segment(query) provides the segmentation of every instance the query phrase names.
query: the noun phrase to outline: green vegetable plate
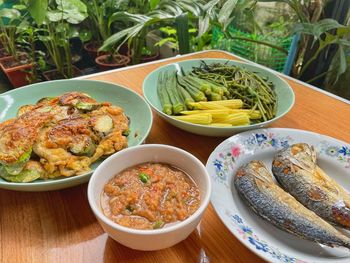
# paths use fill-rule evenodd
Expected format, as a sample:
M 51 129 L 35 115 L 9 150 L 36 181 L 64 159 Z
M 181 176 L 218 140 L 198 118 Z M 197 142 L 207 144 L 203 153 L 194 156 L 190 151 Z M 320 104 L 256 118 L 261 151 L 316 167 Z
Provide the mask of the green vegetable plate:
M 270 71 L 258 66 L 252 64 L 241 62 L 224 59 L 196 59 L 192 60 L 187 60 L 163 66 L 150 73 L 143 82 L 143 94 L 147 101 L 156 112 L 166 121 L 179 128 L 189 132 L 201 135 L 221 137 L 226 137 L 245 131 L 264 127 L 268 125 L 282 117 L 290 111 L 294 104 L 295 96 L 293 91 L 286 81 Z M 222 127 L 218 127 L 194 124 L 176 119 L 172 116 L 163 113 L 161 103 L 158 96 L 157 89 L 158 77 L 162 72 L 171 71 L 175 71 L 180 72 L 180 70 L 187 72 L 191 71 L 193 67 L 199 67 L 203 61 L 207 64 L 218 63 L 226 63 L 229 65 L 239 66 L 249 71 L 256 73 L 261 77 L 265 77 L 274 84 L 274 88 L 277 99 L 277 109 L 276 116 L 270 120 L 254 124 L 243 126 Z
M 57 96 L 66 92 L 75 91 L 86 93 L 88 94 L 99 102 L 109 102 L 124 109 L 125 113 L 130 119 L 130 132 L 128 138 L 128 147 L 135 146 L 143 143 L 148 135 L 152 125 L 152 110 L 142 97 L 130 89 L 110 83 L 98 81 L 86 80 L 58 80 L 29 85 L 22 88 L 12 90 L 0 95 L 0 123 L 8 119 L 15 117 L 19 107 L 28 104 L 35 104 L 40 98 L 47 97 Z M 15 183 L 6 181 L 0 178 L 0 188 L 21 191 L 45 191 L 61 189 L 70 187 L 84 183 L 88 181 L 93 171 L 103 161 L 100 160 L 91 165 L 91 171 L 83 174 L 70 177 L 60 177 L 55 179 L 37 180 L 27 183 Z

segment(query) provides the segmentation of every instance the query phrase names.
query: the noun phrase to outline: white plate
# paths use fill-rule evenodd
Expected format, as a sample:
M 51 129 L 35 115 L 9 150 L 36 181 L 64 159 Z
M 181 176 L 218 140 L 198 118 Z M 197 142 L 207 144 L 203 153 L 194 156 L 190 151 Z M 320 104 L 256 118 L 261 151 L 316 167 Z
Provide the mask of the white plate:
M 316 148 L 318 155 L 318 165 L 330 176 L 343 186 L 346 190 L 350 191 L 350 144 L 319 134 L 301 130 L 272 128 L 245 132 L 231 137 L 220 144 L 211 154 L 206 165 L 212 180 L 212 191 L 211 202 L 218 215 L 226 226 L 242 243 L 259 256 L 270 262 L 350 262 L 350 253 L 347 249 L 331 248 L 309 241 L 301 239 L 278 229 L 255 214 L 241 199 L 232 184 L 232 180 L 238 167 L 254 159 L 263 160 L 267 166 L 271 169 L 271 162 L 274 155 L 278 150 L 288 145 L 301 142 L 309 143 Z

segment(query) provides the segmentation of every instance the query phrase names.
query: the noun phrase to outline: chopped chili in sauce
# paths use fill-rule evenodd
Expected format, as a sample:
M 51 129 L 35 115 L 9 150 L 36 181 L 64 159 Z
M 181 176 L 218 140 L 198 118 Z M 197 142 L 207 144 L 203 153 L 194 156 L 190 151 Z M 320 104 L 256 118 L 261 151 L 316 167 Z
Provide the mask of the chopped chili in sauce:
M 200 207 L 200 196 L 199 189 L 187 174 L 180 170 L 170 165 L 157 163 L 146 163 L 126 169 L 114 177 L 106 184 L 102 193 L 101 203 L 102 209 L 105 215 L 115 222 L 123 226 L 138 229 L 155 229 L 165 227 L 171 224 L 184 220 L 194 213 Z

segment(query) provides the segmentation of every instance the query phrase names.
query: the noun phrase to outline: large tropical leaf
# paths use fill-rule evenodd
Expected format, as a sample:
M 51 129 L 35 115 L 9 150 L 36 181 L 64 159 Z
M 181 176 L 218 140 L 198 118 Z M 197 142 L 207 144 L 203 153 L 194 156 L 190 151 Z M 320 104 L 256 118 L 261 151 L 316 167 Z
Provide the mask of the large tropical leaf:
M 151 0 L 149 1 L 151 10 L 154 10 L 158 5 L 160 1 L 161 0 Z
M 105 51 L 109 50 L 112 47 L 118 43 L 123 43 L 128 40 L 131 36 L 135 36 L 136 35 L 142 30 L 143 26 L 143 24 L 137 24 L 133 26 L 125 29 L 114 34 L 104 41 L 103 45 L 101 46 L 100 50 Z
M 27 9 L 29 12 L 31 16 L 38 25 L 40 25 L 44 22 L 48 8 L 48 0 L 39 0 L 41 1 L 35 0 L 28 0 L 26 4 L 27 5 Z
M 220 10 L 219 14 L 218 15 L 218 22 L 223 25 L 224 31 L 226 28 L 231 22 L 233 18 L 232 16 L 231 16 L 237 4 L 238 0 L 230 0 L 226 1 Z
M 55 21 L 57 21 L 57 13 L 61 13 L 61 19 L 63 19 L 72 24 L 78 24 L 84 20 L 88 15 L 86 6 L 82 1 L 78 0 L 56 0 L 57 6 L 57 10 L 52 13 L 48 15 L 49 19 L 51 18 Z
M 200 37 L 206 32 L 207 32 L 210 26 L 210 20 L 213 19 L 213 11 L 215 7 L 220 1 L 221 0 L 211 0 L 203 6 L 203 12 L 201 16 L 199 16 L 198 27 L 198 37 Z
M 121 11 L 123 12 L 117 12 L 113 14 L 112 15 L 109 19 L 109 26 L 114 22 L 118 22 L 116 21 L 127 23 L 131 22 L 134 23 L 145 23 L 149 18 L 148 16 L 139 14 L 132 14 L 127 12 Z

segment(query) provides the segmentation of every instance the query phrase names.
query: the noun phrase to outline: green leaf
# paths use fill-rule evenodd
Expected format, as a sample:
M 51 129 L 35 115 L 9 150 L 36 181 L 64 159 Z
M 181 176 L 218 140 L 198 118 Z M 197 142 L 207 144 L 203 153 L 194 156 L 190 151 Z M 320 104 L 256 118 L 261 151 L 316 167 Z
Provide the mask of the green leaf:
M 31 16 L 38 25 L 40 25 L 44 22 L 46 15 L 48 7 L 48 0 L 39 0 L 41 1 L 35 0 L 28 0 L 27 3 L 27 8 Z
M 45 42 L 52 41 L 53 39 L 51 36 L 47 35 L 39 35 L 38 38 L 40 41 Z
M 339 68 L 337 73 L 337 77 L 336 81 L 337 81 L 340 75 L 346 72 L 347 66 L 347 57 L 344 49 L 343 46 L 340 45 L 337 52 L 338 53 L 339 61 Z
M 55 30 L 57 33 L 61 33 L 65 34 L 68 30 L 68 27 L 66 23 L 62 23 L 58 24 L 55 28 Z
M 345 27 L 344 25 L 343 27 L 339 27 L 337 30 L 336 35 L 341 36 L 345 36 L 350 34 L 350 26 Z
M 33 28 L 31 28 L 29 23 L 28 20 L 22 20 L 20 24 L 18 25 L 16 29 L 16 33 L 19 33 L 27 31 Z
M 229 0 L 225 2 L 220 11 L 218 15 L 218 21 L 226 28 L 232 20 L 232 19 L 231 15 L 238 1 L 239 0 Z
M 78 0 L 56 0 L 57 6 L 58 11 L 62 13 L 63 15 L 63 19 L 72 24 L 78 24 L 84 20 L 88 15 L 86 6 L 82 1 Z
M 78 12 L 83 13 L 87 13 L 87 8 L 85 4 L 82 1 L 78 0 L 56 0 L 57 6 L 58 9 L 68 13 L 70 12 L 74 13 Z
M 177 32 L 175 31 L 177 30 L 169 26 L 165 27 L 163 27 L 159 28 L 160 31 L 168 35 L 169 36 L 173 35 L 174 36 L 175 36 Z
M 80 37 L 79 36 L 79 32 L 77 28 L 78 27 L 71 26 L 69 27 L 68 28 L 68 33 L 67 31 L 68 35 L 67 33 L 68 38 Z
M 111 15 L 109 19 L 109 26 L 114 22 L 118 21 L 121 22 L 127 23 L 129 22 L 138 23 L 142 23 L 146 22 L 150 18 L 144 15 L 132 14 L 131 14 L 127 12 L 117 12 Z
M 155 46 L 163 46 L 165 44 L 170 42 L 171 43 L 174 45 L 176 42 L 177 44 L 177 40 L 173 37 L 166 37 L 168 38 L 164 38 L 160 40 L 160 41 L 155 44 Z
M 334 29 L 341 27 L 343 27 L 343 25 L 339 24 L 336 20 L 332 19 L 324 19 L 319 21 L 318 21 L 315 27 L 314 32 L 315 30 L 314 34 L 318 37 L 320 37 L 323 33 L 331 30 Z
M 151 10 L 154 10 L 158 5 L 160 1 L 161 0 L 151 0 L 149 1 Z
M 205 33 L 208 31 L 210 24 L 210 19 L 208 15 L 207 15 L 203 18 L 199 17 L 198 32 L 198 37 L 200 37 Z
M 197 17 L 201 15 L 202 11 L 199 5 L 197 4 L 193 1 L 179 1 L 178 4 L 183 10 L 189 12 L 195 16 Z
M 48 16 L 46 17 L 50 20 L 49 21 L 53 22 L 57 22 L 61 20 L 62 18 L 63 20 L 63 17 L 62 12 L 56 11 L 48 11 L 46 15 Z
M 135 35 L 139 33 L 142 29 L 143 28 L 143 24 L 138 24 L 132 27 L 128 28 L 127 28 L 114 34 L 104 41 L 104 42 L 100 49 L 102 51 L 106 51 L 114 45 L 118 43 L 121 43 L 127 39 L 128 39 L 127 36 Z
M 339 45 L 344 45 L 342 46 L 350 47 L 350 41 L 346 39 L 339 39 L 338 42 Z
M 0 10 L 0 17 L 3 18 L 7 18 L 11 20 L 17 19 L 20 18 L 21 15 L 19 11 L 15 9 L 5 8 L 4 8 Z
M 19 10 L 23 10 L 27 8 L 25 5 L 17 4 L 19 5 L 13 5 L 12 8 Z
M 295 33 L 301 33 L 315 36 L 316 38 L 320 38 L 321 35 L 333 29 L 338 29 L 344 27 L 343 25 L 339 24 L 336 20 L 332 19 L 324 19 L 314 23 L 298 23 L 294 26 L 293 31 Z
M 92 35 L 91 31 L 90 31 L 86 29 L 81 29 L 79 32 L 79 37 L 82 42 L 87 42 L 91 40 L 92 39 Z

